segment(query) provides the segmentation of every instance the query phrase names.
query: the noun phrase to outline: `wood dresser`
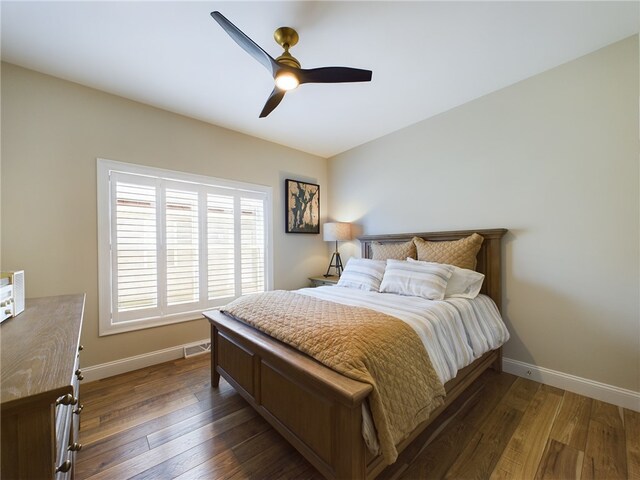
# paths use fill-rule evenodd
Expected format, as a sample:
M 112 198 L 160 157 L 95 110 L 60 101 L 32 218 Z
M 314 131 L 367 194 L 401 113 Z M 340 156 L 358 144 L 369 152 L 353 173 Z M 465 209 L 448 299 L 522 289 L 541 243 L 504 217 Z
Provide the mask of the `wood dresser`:
M 82 348 L 79 344 L 85 298 L 84 294 L 27 299 L 25 311 L 18 316 L 5 321 L 0 325 L 1 397 L 1 430 L 0 445 L 1 457 L 0 472 L 3 480 L 16 479 L 73 479 L 75 452 L 82 447 L 78 442 L 79 414 L 82 408 L 78 400 L 79 391 L 78 384 L 82 377 L 79 367 L 79 352 Z

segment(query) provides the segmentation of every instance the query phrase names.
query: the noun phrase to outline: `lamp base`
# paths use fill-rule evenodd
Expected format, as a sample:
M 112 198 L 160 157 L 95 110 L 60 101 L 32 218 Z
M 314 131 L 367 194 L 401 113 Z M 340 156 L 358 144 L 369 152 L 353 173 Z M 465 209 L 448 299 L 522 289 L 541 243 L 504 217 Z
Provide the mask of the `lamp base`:
M 341 260 L 340 253 L 336 251 L 333 254 L 328 268 L 326 274 L 324 274 L 324 277 L 328 277 L 332 276 L 330 273 L 331 268 L 335 268 L 337 277 L 340 277 L 343 270 L 343 265 Z

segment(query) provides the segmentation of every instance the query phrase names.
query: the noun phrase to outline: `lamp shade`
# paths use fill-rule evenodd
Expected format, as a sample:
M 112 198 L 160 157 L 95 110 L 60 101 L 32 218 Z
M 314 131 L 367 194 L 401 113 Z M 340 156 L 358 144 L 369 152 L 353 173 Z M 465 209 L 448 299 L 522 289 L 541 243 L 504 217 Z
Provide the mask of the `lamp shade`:
M 331 222 L 329 223 L 325 223 L 323 227 L 323 237 L 324 241 L 347 241 L 351 240 L 351 224 L 344 222 Z

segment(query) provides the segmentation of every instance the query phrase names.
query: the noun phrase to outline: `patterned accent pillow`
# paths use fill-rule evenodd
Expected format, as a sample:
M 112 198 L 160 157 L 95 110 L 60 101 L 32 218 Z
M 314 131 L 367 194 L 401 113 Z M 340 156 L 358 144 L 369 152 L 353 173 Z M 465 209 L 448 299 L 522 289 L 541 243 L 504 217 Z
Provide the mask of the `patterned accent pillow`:
M 417 258 L 416 253 L 416 246 L 412 240 L 404 243 L 386 243 L 382 244 L 374 241 L 371 245 L 372 255 L 372 260 L 385 260 L 389 259 L 404 260 L 408 257 L 415 259 Z
M 470 236 L 456 241 L 450 241 L 430 242 L 417 237 L 412 238 L 417 250 L 417 259 L 421 261 L 441 263 L 455 266 L 466 269 L 474 270 L 477 263 L 476 257 L 484 240 L 479 234 L 475 233 Z
M 447 284 L 444 298 L 466 298 L 471 299 L 476 298 L 480 291 L 485 277 L 483 274 L 472 270 L 452 266 L 453 272 Z M 407 259 L 408 261 L 413 262 L 418 262 L 418 261 L 408 258 Z
M 350 258 L 336 286 L 378 292 L 382 281 L 386 265 L 385 261 L 379 261 L 370 259 L 354 258 Z
M 431 300 L 443 300 L 448 281 L 453 272 L 453 267 L 449 265 L 416 261 L 412 262 L 389 259 L 387 262 L 386 268 L 380 288 L 380 292 L 422 297 Z

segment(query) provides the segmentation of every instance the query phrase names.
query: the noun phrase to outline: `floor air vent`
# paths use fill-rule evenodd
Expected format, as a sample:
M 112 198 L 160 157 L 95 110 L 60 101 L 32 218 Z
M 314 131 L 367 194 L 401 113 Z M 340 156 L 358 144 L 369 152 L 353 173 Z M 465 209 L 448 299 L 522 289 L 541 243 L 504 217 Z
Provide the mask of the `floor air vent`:
M 211 342 L 207 342 L 196 345 L 193 345 L 184 347 L 184 358 L 186 358 L 210 352 L 211 348 Z

